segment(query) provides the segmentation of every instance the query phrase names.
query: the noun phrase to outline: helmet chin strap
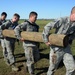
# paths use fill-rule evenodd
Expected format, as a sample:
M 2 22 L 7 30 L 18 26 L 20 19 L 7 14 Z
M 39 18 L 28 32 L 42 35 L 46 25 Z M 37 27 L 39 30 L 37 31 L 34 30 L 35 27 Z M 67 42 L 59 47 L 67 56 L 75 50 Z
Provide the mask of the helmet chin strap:
M 70 19 L 73 23 L 74 20 L 75 23 L 75 13 L 70 15 Z

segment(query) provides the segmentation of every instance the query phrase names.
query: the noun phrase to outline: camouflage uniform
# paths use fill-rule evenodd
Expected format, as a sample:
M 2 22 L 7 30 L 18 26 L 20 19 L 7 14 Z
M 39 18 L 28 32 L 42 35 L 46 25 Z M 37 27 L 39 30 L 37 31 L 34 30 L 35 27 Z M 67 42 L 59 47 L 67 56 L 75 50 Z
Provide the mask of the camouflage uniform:
M 3 56 L 5 52 L 5 47 L 4 38 L 2 34 L 2 30 L 0 30 L 0 39 L 1 45 L 3 49 Z M 7 21 L 5 20 L 0 20 L 0 26 Z
M 5 48 L 3 52 L 4 57 L 7 62 L 11 65 L 14 63 L 15 63 L 14 52 L 15 40 L 14 38 L 4 37 Z M 10 20 L 6 22 L 1 25 L 0 28 L 2 30 L 7 29 L 12 30 L 19 24 L 17 23 L 12 23 L 11 20 Z
M 53 75 L 55 70 L 57 69 L 58 65 L 63 58 L 63 62 L 66 68 L 66 75 L 73 75 L 73 73 L 75 69 L 75 64 L 74 59 L 71 52 L 70 46 L 69 45 L 65 48 L 63 48 L 55 46 L 50 46 L 50 50 L 51 48 L 50 53 L 50 65 L 48 70 L 47 75 Z M 75 38 L 75 33 L 74 35 L 75 29 L 75 22 L 70 22 L 70 21 L 69 17 L 64 17 L 66 18 L 61 18 L 53 21 L 53 22 L 48 23 L 44 28 L 43 33 L 43 38 L 44 42 L 48 42 L 48 38 L 50 30 L 54 28 L 56 28 L 55 33 L 56 34 L 61 34 L 70 35 L 69 38 L 70 44 L 71 44 L 73 39 Z M 55 53 L 56 57 L 54 60 L 53 56 Z
M 25 40 L 23 43 L 23 45 L 25 52 L 25 56 L 27 60 L 26 65 L 27 63 L 28 70 L 31 75 L 34 71 L 34 62 L 38 60 L 39 58 L 39 51 L 37 45 L 37 43 L 36 42 L 28 41 Z M 34 32 L 38 32 L 39 28 L 39 26 L 34 23 L 35 24 L 30 23 L 29 21 L 25 21 L 25 22 L 19 25 L 15 28 L 15 32 L 18 39 L 19 39 L 21 38 L 20 33 L 20 29 L 21 31 Z

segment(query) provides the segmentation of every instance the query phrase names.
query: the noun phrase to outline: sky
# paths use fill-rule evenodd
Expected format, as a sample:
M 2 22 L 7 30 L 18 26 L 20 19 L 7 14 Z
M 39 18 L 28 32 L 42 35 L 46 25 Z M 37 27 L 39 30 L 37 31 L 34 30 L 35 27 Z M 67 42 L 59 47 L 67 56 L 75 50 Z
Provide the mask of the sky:
M 38 14 L 38 19 L 52 19 L 62 17 L 71 15 L 70 14 L 70 12 L 73 6 L 75 6 L 75 0 L 0 0 L 0 14 L 3 12 L 7 12 L 8 16 L 7 15 L 7 19 L 11 19 L 14 13 L 18 13 L 19 14 L 21 19 L 28 19 L 30 11 L 31 12 L 32 11 L 36 11 Z

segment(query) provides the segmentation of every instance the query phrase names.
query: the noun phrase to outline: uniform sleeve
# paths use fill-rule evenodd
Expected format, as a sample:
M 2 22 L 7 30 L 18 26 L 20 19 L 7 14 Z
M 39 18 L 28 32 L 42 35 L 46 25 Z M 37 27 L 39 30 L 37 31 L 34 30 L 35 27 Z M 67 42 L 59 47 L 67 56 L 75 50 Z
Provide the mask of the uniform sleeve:
M 69 38 L 69 43 L 72 44 L 72 42 L 75 38 L 75 26 L 71 27 L 67 33 L 67 34 Z
M 13 23 L 10 21 L 6 21 L 8 22 L 3 23 L 0 27 L 1 30 L 8 29 L 8 27 Z
M 48 37 L 50 33 L 50 31 L 51 29 L 60 27 L 62 23 L 62 19 L 56 19 L 58 20 L 54 20 L 54 21 L 47 24 L 44 28 L 42 35 L 43 35 L 43 39 L 45 43 L 49 41 L 48 38 Z
M 18 39 L 22 38 L 21 37 L 21 31 L 25 28 L 26 28 L 27 23 L 23 23 L 21 24 L 20 24 L 17 26 L 16 27 L 14 30 L 15 31 L 15 35 L 17 38 Z

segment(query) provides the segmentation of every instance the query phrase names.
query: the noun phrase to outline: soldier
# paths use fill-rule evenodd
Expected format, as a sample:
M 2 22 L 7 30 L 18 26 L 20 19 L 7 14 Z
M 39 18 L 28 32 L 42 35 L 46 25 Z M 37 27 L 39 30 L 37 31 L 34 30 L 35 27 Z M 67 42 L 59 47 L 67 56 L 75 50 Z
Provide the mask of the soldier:
M 7 16 L 7 13 L 6 12 L 2 12 L 1 15 L 0 22 L 0 26 L 4 23 L 7 21 L 5 20 Z M 1 29 L 0 31 L 0 37 L 1 45 L 3 49 L 4 52 L 5 50 L 4 51 L 5 48 L 4 39 L 1 32 L 3 31 Z
M 22 38 L 20 33 L 21 29 L 22 31 L 33 32 L 38 32 L 39 31 L 39 27 L 35 22 L 37 18 L 37 15 L 39 15 L 35 12 L 30 12 L 29 16 L 29 20 L 28 20 L 21 24 L 16 27 L 15 30 L 16 35 L 19 40 L 23 41 L 23 45 L 25 52 L 25 56 L 27 60 L 26 65 L 27 63 L 28 70 L 30 75 L 34 75 L 34 62 L 38 60 L 39 58 L 39 51 L 37 45 L 37 43 L 32 41 L 28 41 Z
M 14 52 L 15 40 L 14 38 L 4 37 L 5 49 L 7 51 L 3 51 L 4 58 L 6 62 L 6 64 L 11 66 L 13 71 L 18 71 L 18 69 L 15 64 Z M 18 24 L 18 22 L 20 17 L 16 12 L 13 16 L 12 20 L 10 20 L 4 23 L 0 26 L 1 30 L 7 29 L 11 30 L 15 30 L 14 29 Z
M 56 70 L 58 66 L 58 65 L 63 58 L 63 62 L 66 68 L 66 75 L 73 75 L 74 74 L 75 75 L 74 73 L 75 69 L 75 64 L 74 59 L 72 55 L 70 45 L 71 44 L 73 39 L 74 39 L 75 35 L 75 6 L 74 6 L 71 11 L 70 17 L 61 18 L 52 22 L 48 23 L 44 28 L 43 33 L 43 39 L 46 45 L 51 47 L 49 48 L 51 49 L 50 52 L 50 65 L 48 70 L 47 75 L 54 75 L 54 73 Z M 55 34 L 62 34 L 69 35 L 69 39 L 70 43 L 67 47 L 65 48 L 55 46 L 51 45 L 48 38 L 50 30 L 54 28 L 56 28 Z

